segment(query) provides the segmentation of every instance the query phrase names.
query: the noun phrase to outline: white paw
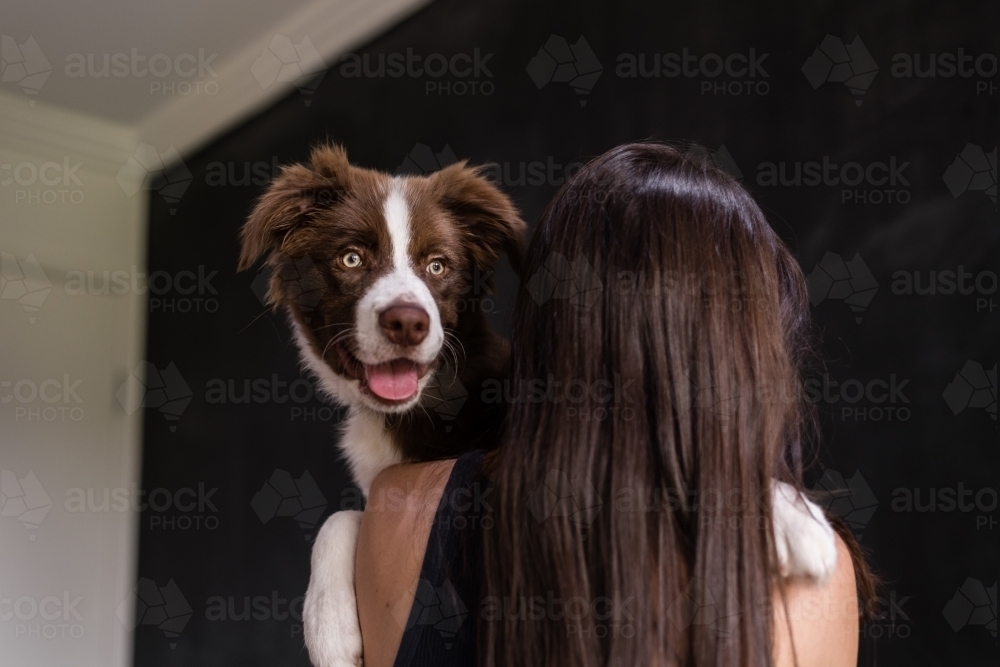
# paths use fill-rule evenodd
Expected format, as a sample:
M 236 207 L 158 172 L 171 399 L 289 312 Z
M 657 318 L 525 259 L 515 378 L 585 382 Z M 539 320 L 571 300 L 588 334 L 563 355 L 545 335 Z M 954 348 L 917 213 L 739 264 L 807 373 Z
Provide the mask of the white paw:
M 781 576 L 807 578 L 820 583 L 826 582 L 835 571 L 837 562 L 837 549 L 835 533 L 823 514 L 822 510 L 789 485 L 782 482 L 774 481 L 772 487 L 773 520 L 777 554 Z
M 362 511 L 341 511 L 330 516 L 319 531 L 312 551 L 310 580 L 303 606 L 303 634 L 312 664 L 316 667 L 360 667 L 363 663 L 363 651 L 354 584 L 354 572 L 357 537 Z

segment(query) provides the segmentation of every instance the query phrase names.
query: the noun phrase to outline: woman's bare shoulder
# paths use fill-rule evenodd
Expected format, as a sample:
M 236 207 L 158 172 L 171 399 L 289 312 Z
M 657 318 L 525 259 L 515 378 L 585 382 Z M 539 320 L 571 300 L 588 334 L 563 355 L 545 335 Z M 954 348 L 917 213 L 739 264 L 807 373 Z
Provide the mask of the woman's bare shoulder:
M 363 544 L 359 544 L 359 556 L 363 549 L 372 549 L 370 556 L 380 559 L 393 560 L 399 557 L 404 547 L 411 546 L 416 548 L 422 561 L 429 529 L 454 464 L 454 459 L 440 461 L 402 464 L 391 466 L 378 474 L 371 485 L 362 521 L 361 531 L 369 540 Z
M 851 555 L 842 539 L 837 536 L 838 558 L 837 567 L 831 579 L 823 585 L 797 579 L 786 582 L 786 605 L 782 605 L 779 593 L 775 592 L 773 625 L 774 639 L 773 652 L 776 667 L 846 667 L 856 665 L 859 635 L 859 612 L 856 580 Z
M 377 667 L 393 663 L 403 633 L 422 565 L 427 542 L 435 514 L 455 461 L 445 460 L 432 462 L 396 465 L 382 471 L 373 481 L 359 531 L 355 573 L 355 585 L 366 667 Z

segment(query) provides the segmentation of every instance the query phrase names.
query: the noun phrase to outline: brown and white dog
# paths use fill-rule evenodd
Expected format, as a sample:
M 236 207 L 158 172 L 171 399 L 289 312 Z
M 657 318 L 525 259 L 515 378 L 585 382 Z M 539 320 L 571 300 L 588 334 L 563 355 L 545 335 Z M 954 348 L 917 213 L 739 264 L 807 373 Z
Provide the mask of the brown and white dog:
M 350 165 L 345 151 L 339 146 L 321 146 L 312 151 L 309 165 L 287 165 L 258 202 L 243 229 L 240 270 L 249 268 L 264 254 L 272 271 L 268 295 L 271 305 L 288 311 L 303 364 L 315 375 L 324 394 L 349 408 L 339 445 L 357 484 L 365 495 L 377 472 L 394 463 L 446 458 L 493 444 L 502 406 L 482 401 L 477 390 L 485 380 L 506 376 L 507 344 L 488 324 L 481 301 L 491 295 L 491 273 L 502 252 L 518 269 L 526 227 L 510 200 L 475 170 L 461 162 L 424 177 L 398 177 Z M 314 665 L 360 664 L 361 643 L 353 591 L 354 549 L 360 512 L 340 512 L 331 516 L 320 530 L 313 548 L 311 579 L 304 606 L 304 635 Z M 440 410 L 453 387 L 470 388 L 457 419 L 451 409 Z
M 255 207 L 243 229 L 240 270 L 249 268 L 264 254 L 272 271 L 268 296 L 272 306 L 288 311 L 303 364 L 315 375 L 323 392 L 348 409 L 339 446 L 365 496 L 377 472 L 394 463 L 452 457 L 475 448 L 493 445 L 503 406 L 483 402 L 476 390 L 486 380 L 506 376 L 507 344 L 489 326 L 479 302 L 493 286 L 488 277 L 503 252 L 517 271 L 526 227 L 508 198 L 463 161 L 428 176 L 398 177 L 350 165 L 342 147 L 322 146 L 313 150 L 309 164 L 285 166 Z M 312 552 L 310 581 L 303 608 L 304 637 L 314 666 L 321 667 L 360 665 L 362 648 L 354 591 L 354 562 L 360 511 L 341 511 L 330 516 L 319 531 Z M 789 486 L 775 483 L 773 492 L 774 524 L 780 568 L 785 574 L 823 580 L 832 573 L 837 559 L 833 532 L 820 511 Z M 453 385 L 471 389 L 456 418 L 451 410 L 437 410 Z

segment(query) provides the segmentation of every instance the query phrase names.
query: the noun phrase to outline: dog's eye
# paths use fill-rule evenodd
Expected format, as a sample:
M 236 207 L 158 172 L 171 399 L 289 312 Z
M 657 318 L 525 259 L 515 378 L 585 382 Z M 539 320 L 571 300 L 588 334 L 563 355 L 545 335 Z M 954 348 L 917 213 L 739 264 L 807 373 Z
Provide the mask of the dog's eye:
M 438 276 L 442 275 L 445 271 L 445 263 L 441 260 L 434 260 L 430 262 L 426 270 L 433 275 Z
M 356 268 L 362 265 L 362 260 L 360 256 L 357 252 L 351 251 L 346 253 L 342 256 L 341 260 L 345 267 L 350 268 Z

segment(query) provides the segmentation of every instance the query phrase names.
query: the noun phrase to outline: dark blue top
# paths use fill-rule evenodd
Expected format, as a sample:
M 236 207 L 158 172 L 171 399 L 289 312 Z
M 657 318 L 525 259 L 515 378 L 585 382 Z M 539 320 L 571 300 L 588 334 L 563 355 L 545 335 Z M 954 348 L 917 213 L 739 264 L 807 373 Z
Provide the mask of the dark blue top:
M 413 604 L 393 667 L 413 667 L 451 665 L 460 666 L 474 666 L 477 660 L 476 641 L 480 593 L 480 522 L 488 491 L 486 480 L 481 476 L 480 465 L 483 449 L 463 454 L 455 463 L 438 507 L 431 530 Z

